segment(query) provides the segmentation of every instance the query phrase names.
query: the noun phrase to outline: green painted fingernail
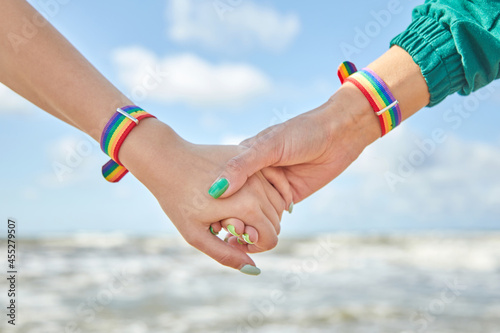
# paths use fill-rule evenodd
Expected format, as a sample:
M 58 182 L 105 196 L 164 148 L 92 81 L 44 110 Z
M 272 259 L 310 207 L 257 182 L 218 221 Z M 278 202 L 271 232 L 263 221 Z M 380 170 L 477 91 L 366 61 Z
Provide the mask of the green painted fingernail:
M 255 244 L 250 240 L 249 235 L 250 234 L 244 233 L 242 236 L 245 241 L 249 244 Z
M 228 189 L 229 185 L 229 181 L 225 178 L 221 178 L 215 182 L 210 188 L 208 194 L 209 192 L 209 195 L 216 199 L 218 198 Z
M 237 234 L 235 230 L 235 227 L 232 225 L 228 225 L 227 228 L 228 232 L 232 234 L 232 235 L 238 237 L 242 235 Z
M 288 209 L 289 214 L 291 214 L 293 212 L 294 204 L 292 201 Z
M 210 230 L 213 235 L 217 236 L 218 234 L 219 233 L 214 231 L 212 226 L 210 226 Z
M 238 238 L 237 237 L 237 242 L 242 245 L 244 245 L 244 243 Z
M 261 272 L 262 271 L 258 268 L 254 266 L 248 264 L 244 266 L 240 269 L 240 273 L 241 272 L 245 274 L 252 275 L 259 275 Z

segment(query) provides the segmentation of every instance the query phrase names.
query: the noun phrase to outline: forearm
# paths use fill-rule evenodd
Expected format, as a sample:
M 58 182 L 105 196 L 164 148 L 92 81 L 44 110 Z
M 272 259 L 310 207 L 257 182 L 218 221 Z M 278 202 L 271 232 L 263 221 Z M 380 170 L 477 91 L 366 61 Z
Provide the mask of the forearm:
M 36 105 L 60 119 L 80 129 L 98 141 L 102 130 L 107 121 L 118 107 L 131 104 L 130 100 L 119 91 L 105 78 L 51 25 L 47 22 L 26 2 L 22 0 L 1 0 L 0 5 L 0 45 L 1 49 L 0 66 L 0 81 Z M 37 33 L 27 40 L 23 35 L 22 28 L 26 19 L 32 22 L 36 18 Z M 25 38 L 24 42 L 14 43 L 15 38 Z
M 382 78 L 398 101 L 401 109 L 402 120 L 405 120 L 429 103 L 429 94 L 426 82 L 420 71 L 419 67 L 414 63 L 411 56 L 399 47 L 394 46 L 376 60 L 367 66 Z M 370 144 L 381 136 L 380 124 L 371 106 L 363 94 L 351 82 L 346 82 L 330 99 L 325 105 L 323 114 L 329 119 L 325 123 L 334 125 L 331 130 L 338 130 L 339 122 L 339 116 L 345 125 L 353 129 L 353 134 L 356 138 L 356 143 L 363 148 Z

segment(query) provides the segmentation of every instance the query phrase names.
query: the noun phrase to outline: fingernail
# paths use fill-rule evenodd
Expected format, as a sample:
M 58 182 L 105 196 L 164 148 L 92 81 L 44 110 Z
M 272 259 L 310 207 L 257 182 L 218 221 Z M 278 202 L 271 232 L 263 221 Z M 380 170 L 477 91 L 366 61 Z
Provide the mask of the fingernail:
M 225 239 L 224 237 L 224 242 L 226 242 L 227 243 L 229 239 L 229 234 L 226 234 Z
M 210 226 L 210 230 L 213 235 L 217 236 L 218 234 L 219 233 L 214 231 L 212 226 Z
M 244 245 L 244 243 L 238 238 L 237 237 L 237 242 L 242 245 Z
M 242 236 L 245 241 L 249 244 L 253 244 L 255 243 L 251 241 L 249 237 L 249 234 L 245 233 Z
M 232 235 L 238 237 L 242 235 L 237 234 L 235 230 L 235 227 L 232 225 L 228 225 L 227 228 L 228 232 L 232 234 Z
M 241 272 L 245 274 L 252 275 L 259 275 L 261 272 L 262 271 L 258 268 L 254 266 L 248 264 L 244 266 L 240 269 L 240 273 Z
M 229 185 L 229 181 L 225 178 L 221 178 L 215 182 L 210 188 L 208 194 L 209 192 L 209 195 L 216 199 L 218 198 L 228 189 Z
M 294 204 L 292 201 L 288 209 L 289 214 L 291 214 L 293 212 Z

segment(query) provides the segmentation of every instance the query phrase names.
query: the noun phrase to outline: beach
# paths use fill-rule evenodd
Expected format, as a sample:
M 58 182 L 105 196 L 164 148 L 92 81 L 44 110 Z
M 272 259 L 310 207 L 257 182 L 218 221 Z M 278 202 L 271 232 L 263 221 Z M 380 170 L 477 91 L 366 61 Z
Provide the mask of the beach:
M 17 323 L 14 330 L 3 321 L 2 332 L 43 333 L 88 332 L 102 333 L 191 332 L 306 332 L 311 333 L 344 332 L 500 332 L 500 232 L 410 233 L 381 235 L 340 233 L 300 238 L 284 238 L 273 251 L 252 256 L 263 272 L 259 277 L 247 276 L 218 264 L 190 247 L 180 237 L 132 237 L 116 233 L 76 234 L 71 236 L 19 239 L 18 310 Z M 2 291 L 2 301 L 6 302 L 6 295 Z

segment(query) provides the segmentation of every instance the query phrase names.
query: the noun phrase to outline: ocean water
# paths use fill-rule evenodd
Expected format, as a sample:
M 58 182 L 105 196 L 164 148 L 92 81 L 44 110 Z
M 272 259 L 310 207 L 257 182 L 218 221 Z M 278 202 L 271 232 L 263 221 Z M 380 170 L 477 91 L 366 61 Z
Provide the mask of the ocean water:
M 117 234 L 78 234 L 67 238 L 18 239 L 19 251 L 18 312 L 16 328 L 7 326 L 4 314 L 0 328 L 1 332 L 44 333 L 88 332 L 96 333 L 197 332 L 260 332 L 265 333 L 382 332 L 386 333 L 435 332 L 500 332 L 500 233 L 446 234 L 413 234 L 375 235 L 335 234 L 312 238 L 282 239 L 276 250 L 252 256 L 263 272 L 259 277 L 248 276 L 221 266 L 189 246 L 180 238 L 165 237 L 135 238 Z M 7 299 L 5 281 L 1 282 L 2 309 Z M 5 240 L 0 245 L 5 250 Z

